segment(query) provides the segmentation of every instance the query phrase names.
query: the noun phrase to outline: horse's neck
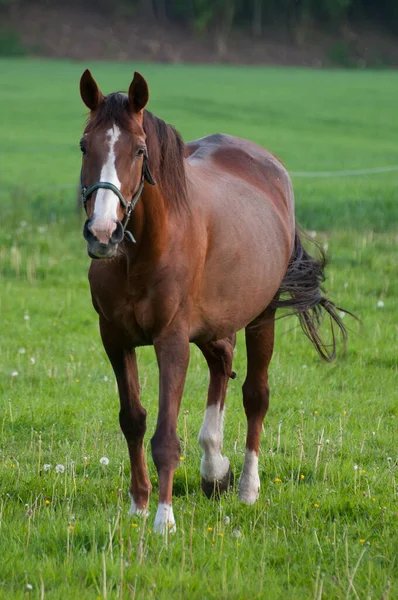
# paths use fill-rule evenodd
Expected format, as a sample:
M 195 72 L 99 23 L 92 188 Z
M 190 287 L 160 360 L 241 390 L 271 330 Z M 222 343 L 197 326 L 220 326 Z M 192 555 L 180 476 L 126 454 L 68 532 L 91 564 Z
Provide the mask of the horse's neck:
M 146 258 L 153 257 L 155 260 L 162 252 L 166 243 L 168 232 L 167 227 L 168 221 L 167 206 L 158 186 L 153 186 L 146 183 L 140 200 L 132 216 L 131 223 L 131 229 L 137 241 L 137 246 L 133 248 L 140 254 L 144 254 Z

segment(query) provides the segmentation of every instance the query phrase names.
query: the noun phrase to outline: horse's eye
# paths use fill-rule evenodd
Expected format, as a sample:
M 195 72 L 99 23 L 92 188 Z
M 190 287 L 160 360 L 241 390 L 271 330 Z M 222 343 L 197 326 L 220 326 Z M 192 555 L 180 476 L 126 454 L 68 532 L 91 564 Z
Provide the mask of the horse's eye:
M 137 156 L 141 156 L 144 155 L 145 151 L 145 148 L 142 147 L 138 148 L 138 149 L 136 153 Z
M 83 155 L 86 155 L 86 145 L 82 142 L 80 142 L 79 147 L 80 145 L 80 149 Z

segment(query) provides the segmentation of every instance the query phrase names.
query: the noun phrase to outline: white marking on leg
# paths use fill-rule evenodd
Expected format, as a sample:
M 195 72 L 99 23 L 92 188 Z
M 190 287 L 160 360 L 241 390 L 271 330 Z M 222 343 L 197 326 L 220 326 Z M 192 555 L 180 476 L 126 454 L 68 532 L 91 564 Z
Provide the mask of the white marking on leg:
M 133 496 L 130 491 L 129 494 L 131 501 L 131 505 L 128 513 L 130 516 L 134 515 L 146 517 L 150 514 L 149 512 L 146 508 L 138 509 L 134 500 Z
M 242 473 L 239 482 L 239 500 L 247 504 L 253 504 L 259 498 L 260 482 L 258 471 L 258 457 L 255 452 L 246 449 L 244 463 Z
M 206 411 L 204 421 L 200 431 L 198 441 L 204 453 L 202 457 L 200 471 L 203 478 L 207 481 L 211 482 L 218 481 L 222 481 L 228 473 L 230 466 L 229 460 L 221 454 L 223 439 L 223 419 L 224 411 L 219 409 L 219 405 L 218 404 L 207 407 Z
M 120 200 L 112 190 L 98 189 L 96 196 L 91 228 L 97 230 L 102 230 L 110 236 L 116 227 L 116 223 L 118 219 L 117 211 Z M 121 132 L 118 126 L 115 125 L 106 132 L 106 139 L 109 144 L 109 150 L 105 162 L 102 167 L 99 181 L 113 183 L 120 191 L 121 183 L 116 172 L 116 162 L 115 145 L 120 136 Z
M 176 528 L 172 505 L 170 504 L 159 503 L 155 519 L 154 526 L 154 531 L 162 534 L 166 534 L 167 532 L 172 533 L 176 533 Z

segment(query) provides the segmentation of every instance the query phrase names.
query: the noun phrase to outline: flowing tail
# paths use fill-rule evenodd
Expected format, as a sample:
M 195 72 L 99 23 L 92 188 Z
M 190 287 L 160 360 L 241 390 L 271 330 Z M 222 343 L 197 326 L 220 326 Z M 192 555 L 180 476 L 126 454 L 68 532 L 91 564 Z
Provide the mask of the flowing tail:
M 347 340 L 347 331 L 339 314 L 339 310 L 356 318 L 353 314 L 335 305 L 328 297 L 322 286 L 325 279 L 324 270 L 327 262 L 325 254 L 319 246 L 320 258 L 314 258 L 304 249 L 301 238 L 306 236 L 296 228 L 294 247 L 287 271 L 279 289 L 270 306 L 274 308 L 291 308 L 293 313 L 297 315 L 304 333 L 314 345 L 321 358 L 329 362 L 333 361 L 336 356 L 336 339 L 334 325 L 336 324 L 342 333 L 344 348 Z M 332 335 L 332 341 L 330 345 L 324 343 L 320 335 L 319 330 L 324 312 L 329 313 Z

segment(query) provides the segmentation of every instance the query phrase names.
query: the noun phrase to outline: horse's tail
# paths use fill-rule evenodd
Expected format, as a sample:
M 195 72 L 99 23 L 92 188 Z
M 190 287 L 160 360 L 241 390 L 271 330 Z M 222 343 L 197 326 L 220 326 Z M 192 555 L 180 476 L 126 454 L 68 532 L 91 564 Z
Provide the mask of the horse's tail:
M 303 233 L 296 228 L 294 247 L 287 271 L 279 289 L 270 306 L 274 308 L 291 308 L 293 313 L 299 317 L 300 323 L 304 332 L 314 345 L 321 358 L 329 362 L 335 359 L 336 353 L 336 340 L 334 328 L 335 323 L 342 332 L 344 347 L 347 339 L 347 332 L 340 315 L 340 311 L 352 315 L 348 311 L 344 311 L 329 300 L 322 286 L 325 279 L 324 270 L 327 262 L 324 251 L 317 244 L 320 255 L 319 259 L 312 257 L 304 248 L 302 242 Z M 323 341 L 319 333 L 319 328 L 322 323 L 323 309 L 329 314 L 332 334 L 332 342 L 329 346 Z

